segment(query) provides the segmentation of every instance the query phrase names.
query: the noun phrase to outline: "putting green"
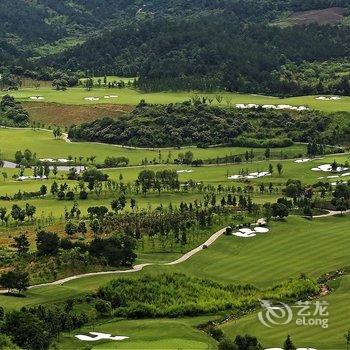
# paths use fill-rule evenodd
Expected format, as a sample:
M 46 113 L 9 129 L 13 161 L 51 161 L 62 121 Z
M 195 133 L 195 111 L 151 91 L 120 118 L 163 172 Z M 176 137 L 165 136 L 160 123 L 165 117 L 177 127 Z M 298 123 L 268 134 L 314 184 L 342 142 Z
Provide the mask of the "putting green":
M 217 348 L 216 343 L 211 337 L 195 328 L 195 326 L 214 318 L 213 316 L 207 316 L 205 317 L 200 317 L 176 319 L 135 320 L 125 320 L 109 321 L 96 325 L 93 331 L 92 327 L 84 327 L 73 334 L 63 334 L 60 338 L 59 349 L 86 349 L 87 345 L 91 346 L 91 349 L 157 349 L 171 350 L 186 349 L 200 350 Z M 128 336 L 130 338 L 122 341 L 115 341 L 103 340 L 95 342 L 88 342 L 80 341 L 73 336 L 76 334 L 87 334 L 91 331 L 101 332 L 116 335 Z

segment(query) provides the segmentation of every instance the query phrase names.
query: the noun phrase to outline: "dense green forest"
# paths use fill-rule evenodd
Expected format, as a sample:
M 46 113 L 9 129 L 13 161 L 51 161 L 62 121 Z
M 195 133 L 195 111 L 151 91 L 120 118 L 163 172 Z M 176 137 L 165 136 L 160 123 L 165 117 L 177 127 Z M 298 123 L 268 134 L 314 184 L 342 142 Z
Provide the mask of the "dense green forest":
M 17 74 L 54 80 L 54 73 L 60 70 L 71 74 L 75 72 L 81 76 L 92 75 L 99 76 L 103 75 L 140 76 L 139 87 L 145 90 L 180 90 L 187 89 L 210 90 L 225 89 L 230 91 L 257 92 L 284 95 L 294 95 L 308 93 L 327 93 L 350 94 L 349 72 L 334 81 L 332 86 L 320 76 L 314 73 L 313 83 L 303 74 L 290 78 L 286 71 L 291 66 L 303 67 L 308 64 L 322 65 L 325 60 L 341 60 L 350 57 L 349 27 L 343 22 L 332 25 L 317 25 L 280 27 L 271 24 L 286 14 L 301 11 L 323 9 L 337 6 L 345 8 L 350 5 L 347 0 L 290 0 L 286 1 L 258 0 L 197 0 L 189 2 L 184 0 L 151 0 L 145 4 L 138 0 L 127 1 L 41 0 L 30 2 L 23 0 L 3 0 L 0 5 L 0 60 Z
M 181 104 L 155 105 L 140 104 L 132 113 L 117 120 L 106 118 L 72 127 L 69 132 L 69 137 L 74 140 L 82 140 L 95 141 L 133 146 L 154 147 L 196 145 L 202 147 L 219 144 L 256 147 L 256 141 L 253 146 L 250 140 L 260 140 L 262 148 L 268 145 L 272 147 L 291 145 L 291 140 L 305 142 L 314 141 L 327 144 L 339 144 L 349 142 L 350 128 L 350 123 L 347 112 L 328 115 L 320 112 L 312 111 L 299 112 L 256 109 L 246 110 L 218 107 L 205 104 L 193 104 L 186 102 Z

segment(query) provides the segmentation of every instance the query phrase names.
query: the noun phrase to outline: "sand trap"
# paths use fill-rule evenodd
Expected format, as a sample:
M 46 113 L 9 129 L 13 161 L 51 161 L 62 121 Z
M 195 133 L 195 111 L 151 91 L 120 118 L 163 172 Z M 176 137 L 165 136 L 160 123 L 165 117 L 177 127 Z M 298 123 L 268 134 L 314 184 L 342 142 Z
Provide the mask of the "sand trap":
M 296 350 L 315 350 L 317 349 L 311 348 L 296 348 Z M 284 350 L 281 348 L 266 348 L 268 349 L 264 349 L 267 350 Z
M 255 234 L 257 233 L 244 233 L 239 231 L 237 232 L 232 233 L 232 235 L 243 238 L 251 238 L 257 235 Z
M 290 109 L 293 107 L 290 105 L 277 105 L 277 109 L 283 110 L 286 109 Z
M 246 234 L 251 234 L 255 232 L 249 228 L 241 228 L 243 229 L 239 229 L 239 231 Z
M 326 178 L 324 177 L 319 177 L 316 179 L 320 180 Z
M 313 168 L 310 170 L 315 171 L 332 172 L 342 172 L 350 169 L 343 167 L 337 167 L 337 169 L 333 171 L 332 169 L 332 165 L 330 164 L 324 164 L 322 165 L 321 165 L 316 168 Z
M 178 170 L 177 173 L 193 173 L 193 170 Z
M 327 176 L 327 179 L 339 178 L 339 176 L 337 175 L 333 175 L 335 176 Z
M 35 176 L 20 176 L 16 179 L 19 181 L 30 180 L 40 180 L 47 179 L 47 176 L 45 175 L 41 176 L 43 177 L 38 176 L 34 177 Z
M 265 233 L 269 232 L 269 229 L 265 227 L 255 227 L 254 230 L 255 232 L 260 233 Z
M 248 179 L 255 179 L 264 177 L 269 176 L 271 176 L 271 173 L 267 172 L 252 172 L 254 173 L 249 173 L 249 174 L 244 176 L 242 175 L 231 175 L 226 178 L 229 180 Z
M 298 163 L 303 163 L 308 162 L 311 160 L 307 158 L 303 158 L 305 159 L 298 159 L 293 162 Z
M 244 109 L 249 108 L 244 104 L 236 104 L 235 107 L 239 109 Z
M 350 176 L 350 173 L 345 173 L 341 175 L 342 177 L 346 176 Z
M 84 100 L 91 101 L 97 101 L 100 99 L 96 97 L 85 97 Z
M 111 95 L 108 97 L 113 98 L 118 98 L 118 95 Z
M 124 336 L 113 336 L 110 334 L 95 332 L 88 332 L 93 336 L 81 335 L 75 335 L 76 338 L 83 341 L 98 341 L 103 339 L 105 340 L 109 340 L 120 341 L 126 339 L 128 339 L 128 337 Z
M 309 108 L 305 106 L 300 106 L 282 105 L 284 104 L 278 105 L 268 105 L 268 104 L 260 106 L 261 105 L 253 104 L 245 104 L 239 103 L 241 104 L 237 104 L 234 106 L 238 109 L 255 109 L 260 107 L 264 109 L 270 109 L 285 110 L 290 109 L 288 110 L 293 110 L 302 111 L 309 110 Z
M 230 175 L 232 176 L 228 176 L 228 180 L 234 180 L 242 178 L 242 176 L 240 175 Z
M 58 162 L 65 163 L 72 162 L 72 160 L 64 159 L 60 158 L 59 157 Z
M 317 100 L 326 101 L 330 101 L 339 100 L 342 98 L 338 96 L 325 97 L 327 96 L 321 96 L 314 98 Z
M 44 97 L 40 96 L 31 96 L 30 99 L 33 100 L 44 100 Z
M 50 158 L 46 158 L 44 159 L 39 159 L 40 161 L 45 162 L 55 162 L 55 160 Z
M 278 108 L 274 105 L 263 105 L 262 108 L 265 109 L 275 109 Z

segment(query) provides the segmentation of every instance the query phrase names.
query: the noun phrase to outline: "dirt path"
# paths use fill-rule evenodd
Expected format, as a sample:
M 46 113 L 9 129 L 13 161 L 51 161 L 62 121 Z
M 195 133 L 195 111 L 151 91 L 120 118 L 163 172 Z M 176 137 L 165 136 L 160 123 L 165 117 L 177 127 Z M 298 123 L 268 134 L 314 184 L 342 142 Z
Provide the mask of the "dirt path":
M 182 256 L 176 260 L 171 262 L 162 264 L 148 263 L 140 264 L 133 266 L 133 268 L 125 270 L 118 270 L 97 272 L 81 274 L 72 276 L 52 282 L 35 285 L 29 287 L 28 289 L 32 289 L 41 287 L 61 285 L 70 281 L 86 277 L 90 277 L 102 275 L 113 274 L 121 274 L 134 273 L 143 270 L 144 267 L 155 265 L 160 265 L 164 266 L 173 265 L 179 264 L 187 260 L 202 250 L 203 250 L 203 246 L 208 246 L 215 242 L 225 231 L 226 227 L 214 233 L 207 241 L 200 245 L 196 248 L 186 253 Z M 0 294 L 4 294 L 8 292 L 7 290 L 0 290 Z

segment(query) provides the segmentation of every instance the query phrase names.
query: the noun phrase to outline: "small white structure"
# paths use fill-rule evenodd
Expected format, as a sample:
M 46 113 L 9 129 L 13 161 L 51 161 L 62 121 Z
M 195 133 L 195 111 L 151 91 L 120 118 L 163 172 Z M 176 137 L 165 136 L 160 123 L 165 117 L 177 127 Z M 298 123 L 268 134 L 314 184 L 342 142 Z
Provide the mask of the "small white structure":
M 90 335 L 92 335 L 93 336 L 82 335 L 75 335 L 75 337 L 82 341 L 90 341 L 88 342 L 103 340 L 108 340 L 119 341 L 124 340 L 129 338 L 130 337 L 122 336 L 113 336 L 110 334 L 95 332 L 89 332 Z

